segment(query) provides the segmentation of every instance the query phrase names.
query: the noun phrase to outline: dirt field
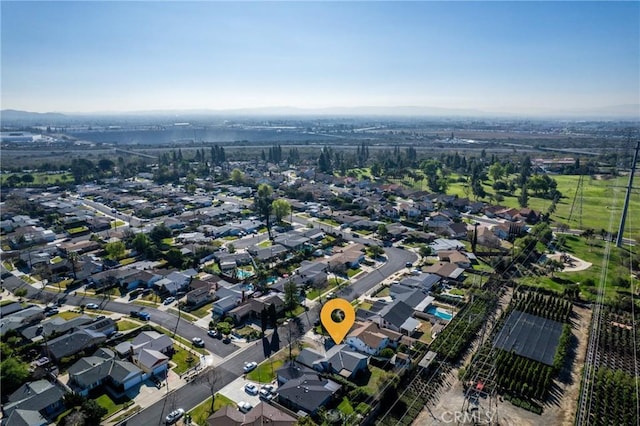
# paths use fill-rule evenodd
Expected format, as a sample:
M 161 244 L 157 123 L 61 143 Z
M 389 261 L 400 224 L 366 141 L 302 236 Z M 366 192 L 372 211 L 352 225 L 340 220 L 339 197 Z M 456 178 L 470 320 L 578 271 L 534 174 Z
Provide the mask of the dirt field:
M 552 393 L 550 400 L 545 405 L 541 416 L 514 406 L 500 398 L 496 401 L 492 401 L 494 405 L 490 408 L 488 399 L 481 399 L 475 404 L 468 404 L 470 411 L 463 412 L 464 402 L 464 397 L 462 385 L 457 379 L 458 369 L 452 370 L 446 381 L 447 385 L 441 388 L 438 399 L 431 402 L 412 424 L 418 426 L 452 424 L 493 424 L 512 426 L 527 426 L 554 425 L 570 426 L 574 424 L 574 420 L 580 388 L 581 373 L 584 362 L 588 340 L 588 333 L 591 317 L 591 310 L 574 306 L 574 316 L 572 320 L 573 333 L 577 344 L 569 355 L 570 369 L 565 367 L 560 373 L 560 377 L 555 380 L 556 389 Z

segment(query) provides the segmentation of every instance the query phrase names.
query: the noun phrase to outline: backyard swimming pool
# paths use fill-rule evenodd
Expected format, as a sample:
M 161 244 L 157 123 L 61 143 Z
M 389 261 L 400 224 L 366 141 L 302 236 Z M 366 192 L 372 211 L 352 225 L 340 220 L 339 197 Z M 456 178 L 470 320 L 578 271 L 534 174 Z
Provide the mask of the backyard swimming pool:
M 448 321 L 450 321 L 453 317 L 453 315 L 445 310 L 434 306 L 430 306 L 427 310 L 426 313 L 433 315 L 438 318 Z

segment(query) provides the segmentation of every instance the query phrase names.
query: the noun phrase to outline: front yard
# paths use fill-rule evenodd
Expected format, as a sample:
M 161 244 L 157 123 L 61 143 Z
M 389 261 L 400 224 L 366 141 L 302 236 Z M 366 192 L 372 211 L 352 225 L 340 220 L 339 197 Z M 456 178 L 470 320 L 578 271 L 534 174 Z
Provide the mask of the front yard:
M 226 406 L 235 406 L 236 404 L 230 399 L 219 393 L 215 395 L 214 406 L 213 411 L 210 410 L 211 406 L 211 397 L 210 397 L 202 403 L 189 412 L 192 418 L 193 422 L 199 425 L 205 425 L 208 417 L 216 411 Z
M 188 351 L 183 348 L 178 346 L 174 346 L 175 352 L 171 358 L 171 361 L 177 365 L 173 369 L 176 374 L 182 374 L 199 363 L 199 354 L 194 352 Z
M 247 379 L 262 383 L 269 383 L 275 380 L 276 376 L 275 371 L 281 367 L 284 363 L 284 356 L 277 356 L 270 359 L 266 360 L 262 363 L 254 370 L 247 374 Z

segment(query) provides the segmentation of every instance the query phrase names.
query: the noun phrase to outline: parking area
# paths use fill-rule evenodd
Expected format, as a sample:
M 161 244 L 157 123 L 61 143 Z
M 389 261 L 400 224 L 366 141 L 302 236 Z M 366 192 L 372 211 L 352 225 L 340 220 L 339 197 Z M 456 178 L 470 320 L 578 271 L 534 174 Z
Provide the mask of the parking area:
M 237 403 L 241 401 L 247 402 L 253 406 L 256 406 L 260 401 L 258 395 L 251 395 L 245 391 L 244 385 L 250 383 L 255 385 L 259 391 L 261 384 L 259 383 L 244 379 L 243 377 L 239 377 L 219 391 L 219 393 L 227 397 Z

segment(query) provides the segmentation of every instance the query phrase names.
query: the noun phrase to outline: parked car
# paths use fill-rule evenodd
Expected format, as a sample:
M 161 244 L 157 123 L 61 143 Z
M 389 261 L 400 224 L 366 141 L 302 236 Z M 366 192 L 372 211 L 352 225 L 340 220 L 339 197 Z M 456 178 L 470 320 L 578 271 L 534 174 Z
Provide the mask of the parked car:
M 238 403 L 238 407 L 240 411 L 246 413 L 250 411 L 253 407 L 250 403 L 243 401 L 241 401 Z
M 213 338 L 218 338 L 220 337 L 220 333 L 216 330 L 208 330 L 207 335 Z
M 125 334 L 121 332 L 116 332 L 114 333 L 109 337 L 112 339 L 116 339 L 123 336 Z
M 172 424 L 174 423 L 184 415 L 184 409 L 180 408 L 178 408 L 167 415 L 165 419 L 166 420 L 166 424 Z
M 138 312 L 138 318 L 144 321 L 149 321 L 150 319 L 150 314 L 146 312 Z
M 246 383 L 244 387 L 245 392 L 246 392 L 251 395 L 257 395 L 258 393 L 258 387 L 254 384 L 250 383 Z
M 221 341 L 225 344 L 227 344 L 231 343 L 231 339 L 227 336 L 228 337 L 226 337 Z
M 168 305 L 172 303 L 176 300 L 175 297 L 171 296 L 167 298 L 163 301 L 164 306 L 165 305 Z
M 87 309 L 98 309 L 99 307 L 99 305 L 95 303 L 89 303 L 84 307 Z
M 270 400 L 273 399 L 274 396 L 272 392 L 267 389 L 266 389 L 263 387 L 259 392 L 259 398 L 266 400 Z
M 258 364 L 255 362 L 249 362 L 247 363 L 246 363 L 243 369 L 245 373 L 247 373 L 253 370 L 257 367 Z
M 49 317 L 55 315 L 59 313 L 59 311 L 56 307 L 45 312 L 45 315 Z
M 192 340 L 192 344 L 197 347 L 204 347 L 205 345 L 204 341 L 202 338 L 198 337 L 194 337 Z

